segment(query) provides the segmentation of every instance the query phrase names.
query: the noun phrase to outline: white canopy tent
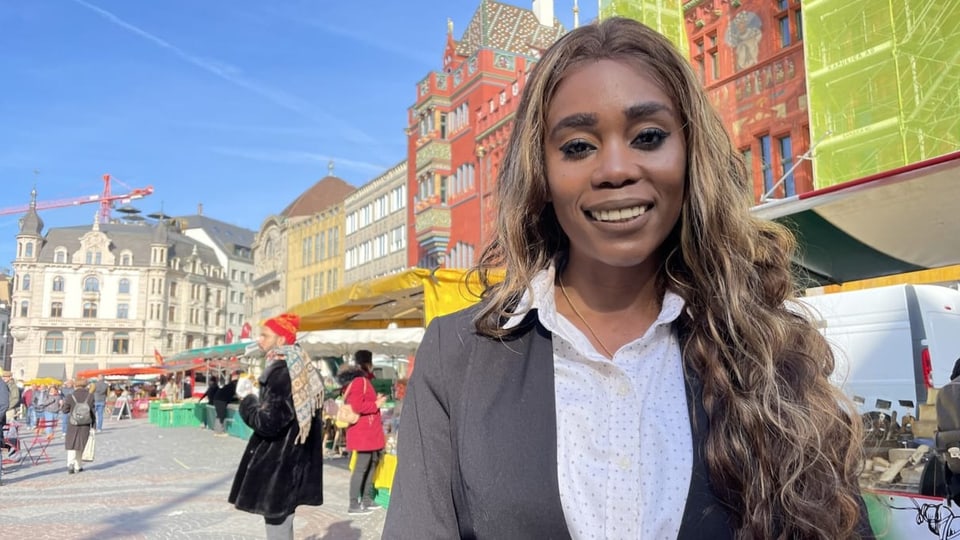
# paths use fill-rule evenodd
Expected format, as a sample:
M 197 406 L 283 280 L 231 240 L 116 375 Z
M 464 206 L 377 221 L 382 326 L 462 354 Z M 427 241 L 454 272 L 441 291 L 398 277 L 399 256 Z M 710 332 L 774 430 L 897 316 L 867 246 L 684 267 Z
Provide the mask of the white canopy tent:
M 425 328 L 413 328 L 373 329 L 354 329 L 322 330 L 302 332 L 298 335 L 298 343 L 312 356 L 343 356 L 354 353 L 357 349 L 367 349 L 374 353 L 392 356 L 400 356 L 411 355 L 415 353 L 423 337 Z

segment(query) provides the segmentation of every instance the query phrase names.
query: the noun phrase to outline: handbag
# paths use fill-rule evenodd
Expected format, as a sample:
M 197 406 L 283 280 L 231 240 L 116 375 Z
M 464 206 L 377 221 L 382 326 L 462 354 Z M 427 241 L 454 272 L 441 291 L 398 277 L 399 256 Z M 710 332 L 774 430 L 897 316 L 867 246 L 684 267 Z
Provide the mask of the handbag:
M 336 427 L 342 429 L 346 428 L 356 423 L 359 419 L 360 415 L 354 411 L 350 405 L 346 403 L 346 398 L 353 385 L 352 381 L 344 395 L 344 404 L 338 408 L 335 420 Z M 363 378 L 364 383 L 367 381 Z
M 81 459 L 86 462 L 90 462 L 94 461 L 95 451 L 95 429 L 90 429 L 89 437 L 82 453 Z

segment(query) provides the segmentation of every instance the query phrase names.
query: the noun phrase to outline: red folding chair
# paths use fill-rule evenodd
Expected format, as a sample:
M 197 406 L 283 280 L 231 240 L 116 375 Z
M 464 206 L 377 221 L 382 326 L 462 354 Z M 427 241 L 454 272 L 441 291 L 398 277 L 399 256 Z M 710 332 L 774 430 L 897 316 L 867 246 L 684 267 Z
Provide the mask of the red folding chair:
M 51 459 L 47 453 L 47 448 L 57 432 L 58 418 L 48 419 L 40 418 L 37 422 L 36 429 L 32 438 L 25 447 L 25 456 L 30 458 L 33 465 L 37 465 L 42 460 L 50 464 Z M 50 433 L 45 433 L 49 427 Z

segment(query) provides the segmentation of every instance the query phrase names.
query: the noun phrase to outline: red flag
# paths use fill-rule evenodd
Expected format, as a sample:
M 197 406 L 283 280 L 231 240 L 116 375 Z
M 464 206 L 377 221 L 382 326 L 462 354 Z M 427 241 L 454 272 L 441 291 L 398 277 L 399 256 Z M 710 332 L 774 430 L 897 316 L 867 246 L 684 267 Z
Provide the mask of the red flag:
M 163 363 L 163 357 L 155 347 L 154 352 L 154 359 L 155 361 L 158 365 Z
M 232 343 L 234 336 L 232 329 L 228 329 L 225 336 L 225 343 L 228 344 Z
M 240 339 L 243 339 L 250 338 L 250 333 L 251 335 L 252 328 L 249 322 L 245 322 L 242 327 L 240 337 Z

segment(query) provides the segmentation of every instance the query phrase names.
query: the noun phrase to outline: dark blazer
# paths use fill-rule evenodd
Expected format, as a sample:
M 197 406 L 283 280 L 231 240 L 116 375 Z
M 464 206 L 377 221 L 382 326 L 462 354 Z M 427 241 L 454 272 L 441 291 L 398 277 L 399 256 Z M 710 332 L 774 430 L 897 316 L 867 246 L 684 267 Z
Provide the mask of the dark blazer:
M 472 323 L 477 307 L 434 320 L 427 329 L 416 358 L 416 365 L 405 395 L 398 446 L 398 463 L 382 539 L 570 539 L 561 504 L 557 475 L 557 437 L 552 336 L 540 323 L 535 311 L 528 314 L 512 339 L 499 340 L 478 336 Z M 704 457 L 707 418 L 703 408 L 699 383 L 687 380 L 694 454 L 691 480 L 685 508 L 678 537 L 682 540 L 734 538 L 733 523 L 728 508 L 713 493 Z

